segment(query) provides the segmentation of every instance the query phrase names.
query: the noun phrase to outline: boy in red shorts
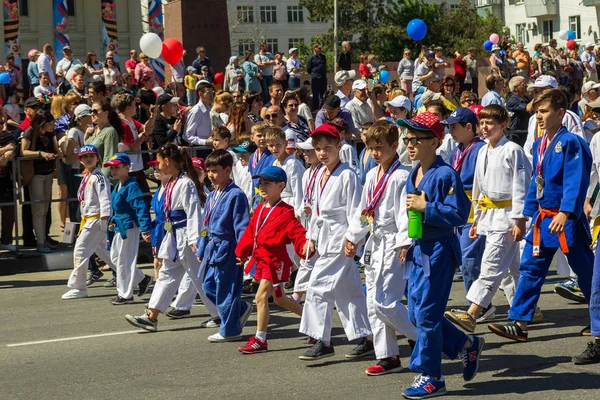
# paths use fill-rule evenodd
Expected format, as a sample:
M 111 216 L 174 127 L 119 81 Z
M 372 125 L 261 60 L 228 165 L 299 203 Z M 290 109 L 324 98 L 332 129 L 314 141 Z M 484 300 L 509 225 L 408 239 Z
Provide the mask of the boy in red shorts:
M 303 250 L 306 243 L 306 230 L 296 218 L 294 208 L 281 200 L 281 194 L 287 182 L 287 176 L 282 168 L 274 166 L 269 166 L 251 179 L 259 179 L 258 187 L 261 197 L 265 199 L 255 210 L 248 226 L 236 248 L 236 253 L 240 267 L 244 265 L 251 253 L 252 257 L 246 267 L 246 274 L 255 265 L 255 279 L 260 282 L 255 298 L 257 313 L 257 332 L 245 345 L 237 347 L 239 351 L 246 354 L 260 353 L 268 351 L 266 336 L 269 320 L 269 308 L 268 299 L 272 294 L 276 304 L 300 316 L 302 315 L 302 306 L 284 294 L 283 285 L 288 281 L 292 264 L 291 260 L 286 249 L 286 244 L 293 244 L 294 250 L 301 258 L 305 254 Z

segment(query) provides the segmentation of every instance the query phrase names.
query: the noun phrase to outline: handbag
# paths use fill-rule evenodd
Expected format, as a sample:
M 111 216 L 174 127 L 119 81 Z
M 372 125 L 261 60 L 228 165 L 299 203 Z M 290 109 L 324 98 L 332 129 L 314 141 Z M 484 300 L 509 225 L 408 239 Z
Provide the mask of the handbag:
M 472 84 L 472 77 L 470 71 L 467 69 L 464 82 L 466 84 Z

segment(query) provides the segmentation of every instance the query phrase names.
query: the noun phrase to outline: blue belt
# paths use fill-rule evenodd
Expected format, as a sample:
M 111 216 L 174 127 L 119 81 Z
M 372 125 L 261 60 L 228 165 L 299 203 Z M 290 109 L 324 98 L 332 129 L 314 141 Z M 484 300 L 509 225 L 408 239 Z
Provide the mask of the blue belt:
M 176 231 L 178 229 L 186 227 L 187 223 L 187 216 L 184 210 L 172 210 L 169 212 L 169 216 L 168 220 L 171 224 L 172 228 L 171 227 L 172 233 L 172 240 L 175 246 L 175 249 L 177 249 Z M 176 261 L 177 257 L 177 250 L 176 254 L 172 261 Z
M 152 246 L 158 249 L 160 246 L 163 240 L 165 235 L 164 224 L 164 220 L 160 219 L 160 221 L 158 218 L 151 222 L 152 230 L 152 240 L 151 242 Z

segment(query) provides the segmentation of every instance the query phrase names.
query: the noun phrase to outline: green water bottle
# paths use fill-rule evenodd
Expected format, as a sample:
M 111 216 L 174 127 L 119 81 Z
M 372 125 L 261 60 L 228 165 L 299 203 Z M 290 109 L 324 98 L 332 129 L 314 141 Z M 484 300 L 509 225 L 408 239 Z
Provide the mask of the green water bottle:
M 419 211 L 412 210 L 408 210 L 408 237 L 414 239 L 418 239 L 422 238 L 422 233 L 423 213 Z M 416 189 L 409 194 L 419 196 L 421 195 L 421 191 Z

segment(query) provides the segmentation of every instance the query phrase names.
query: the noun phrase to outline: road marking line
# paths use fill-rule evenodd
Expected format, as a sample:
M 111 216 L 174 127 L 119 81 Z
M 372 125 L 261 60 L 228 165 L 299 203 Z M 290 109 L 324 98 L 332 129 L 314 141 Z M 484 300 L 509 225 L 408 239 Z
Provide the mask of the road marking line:
M 29 342 L 10 344 L 5 345 L 8 347 L 16 347 L 32 345 L 51 343 L 58 342 L 68 341 L 102 337 L 120 335 L 144 332 L 141 330 L 132 330 L 128 331 L 116 332 L 101 334 L 91 335 L 71 337 L 55 339 L 46 340 Z

